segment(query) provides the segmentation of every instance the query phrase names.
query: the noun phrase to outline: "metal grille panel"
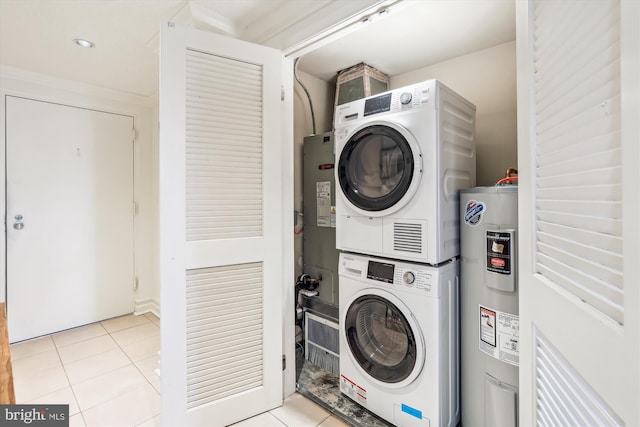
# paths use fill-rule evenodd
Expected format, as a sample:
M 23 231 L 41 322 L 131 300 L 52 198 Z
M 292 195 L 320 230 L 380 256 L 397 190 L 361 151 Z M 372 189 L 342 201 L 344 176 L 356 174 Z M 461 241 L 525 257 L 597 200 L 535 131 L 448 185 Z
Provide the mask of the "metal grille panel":
M 398 251 L 416 253 L 422 253 L 422 224 L 398 223 L 394 223 L 394 250 Z

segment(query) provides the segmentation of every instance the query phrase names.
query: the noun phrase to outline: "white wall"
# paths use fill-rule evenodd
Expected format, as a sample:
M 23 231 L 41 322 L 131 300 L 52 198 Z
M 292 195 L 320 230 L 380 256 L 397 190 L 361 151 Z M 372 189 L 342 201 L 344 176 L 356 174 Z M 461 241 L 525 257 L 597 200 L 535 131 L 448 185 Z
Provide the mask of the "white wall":
M 148 100 L 152 106 L 147 113 L 148 129 L 144 135 L 140 135 L 135 167 L 136 175 L 136 197 L 138 201 L 139 209 L 136 224 L 136 267 L 139 280 L 139 287 L 136 297 L 136 313 L 142 313 L 150 311 L 160 316 L 160 294 L 159 233 L 159 134 L 159 101 L 156 95 Z
M 158 210 L 157 131 L 157 99 L 150 99 L 108 90 L 3 66 L 0 70 L 0 93 L 2 97 L 0 104 L 0 135 L 5 135 L 4 108 L 4 96 L 9 94 L 47 101 L 129 115 L 133 116 L 137 134 L 134 153 L 134 194 L 138 204 L 138 214 L 135 219 L 135 248 L 136 274 L 139 279 L 139 288 L 136 294 L 136 308 L 143 311 L 152 310 L 159 305 L 158 262 L 157 258 Z M 0 152 L 0 211 L 5 212 L 5 169 L 4 148 Z M 0 301 L 4 301 L 6 293 L 5 272 L 5 244 L 0 246 Z
M 308 100 L 304 91 L 297 82 L 294 82 L 294 209 L 301 213 L 303 209 L 303 141 L 304 137 L 311 135 L 313 128 Z M 314 108 L 316 123 L 316 134 L 332 131 L 333 111 L 333 106 L 335 94 L 335 85 L 324 81 L 303 72 L 298 72 L 299 77 L 310 92 Z M 295 278 L 302 273 L 302 234 L 297 234 L 294 241 L 295 265 L 295 277 L 291 279 L 293 287 Z M 296 228 L 300 229 L 300 223 Z
M 494 185 L 504 174 L 508 167 L 517 167 L 516 77 L 516 47 L 514 41 L 497 46 L 390 78 L 391 87 L 396 88 L 430 79 L 437 79 L 476 105 L 477 183 L 478 187 Z

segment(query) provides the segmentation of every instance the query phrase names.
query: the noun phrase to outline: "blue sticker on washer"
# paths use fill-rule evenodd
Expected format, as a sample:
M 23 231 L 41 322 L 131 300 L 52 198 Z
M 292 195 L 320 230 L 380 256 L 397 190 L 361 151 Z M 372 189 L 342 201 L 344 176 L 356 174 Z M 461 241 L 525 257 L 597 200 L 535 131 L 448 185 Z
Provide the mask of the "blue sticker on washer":
M 481 223 L 483 215 L 486 209 L 484 202 L 474 200 L 470 200 L 466 205 L 464 219 L 465 223 L 473 227 L 477 226 Z
M 411 407 L 405 404 L 402 404 L 401 407 L 402 412 L 404 412 L 415 417 L 419 419 L 422 419 L 422 411 L 419 410 Z

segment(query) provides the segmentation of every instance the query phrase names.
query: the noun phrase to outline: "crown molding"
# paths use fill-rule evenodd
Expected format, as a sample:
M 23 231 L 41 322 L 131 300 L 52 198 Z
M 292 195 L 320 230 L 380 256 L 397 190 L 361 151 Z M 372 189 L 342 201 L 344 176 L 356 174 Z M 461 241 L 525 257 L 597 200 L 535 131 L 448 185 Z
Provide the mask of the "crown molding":
M 31 71 L 5 65 L 0 65 L 0 87 L 4 89 L 8 87 L 8 82 L 11 80 L 28 84 L 41 86 L 74 93 L 79 95 L 90 96 L 112 101 L 146 107 L 153 107 L 158 101 L 158 95 L 145 96 L 124 92 L 64 79 Z

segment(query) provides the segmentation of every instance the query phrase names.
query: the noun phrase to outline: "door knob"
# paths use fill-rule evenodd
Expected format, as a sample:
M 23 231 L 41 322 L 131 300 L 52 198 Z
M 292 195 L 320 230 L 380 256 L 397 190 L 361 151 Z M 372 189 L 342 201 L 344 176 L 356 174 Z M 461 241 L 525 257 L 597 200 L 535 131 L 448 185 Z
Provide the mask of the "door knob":
M 24 223 L 22 222 L 23 216 L 19 214 L 14 217 L 16 221 L 13 225 L 13 228 L 17 230 L 22 230 L 24 227 Z

